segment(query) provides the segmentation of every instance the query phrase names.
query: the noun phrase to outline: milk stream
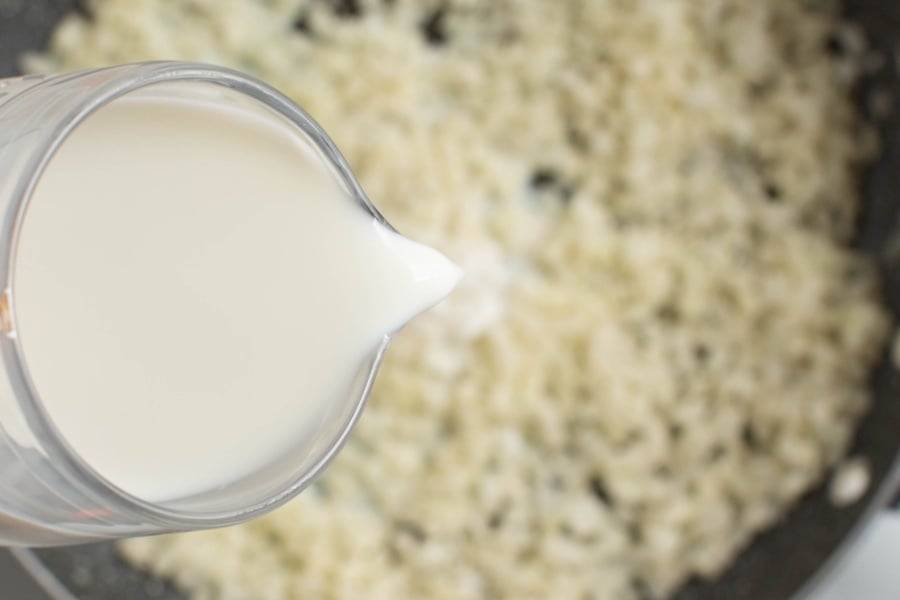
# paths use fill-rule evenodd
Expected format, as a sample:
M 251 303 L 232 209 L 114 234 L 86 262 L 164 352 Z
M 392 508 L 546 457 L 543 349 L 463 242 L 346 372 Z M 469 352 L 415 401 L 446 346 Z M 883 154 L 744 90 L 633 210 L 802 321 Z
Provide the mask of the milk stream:
M 309 146 L 277 120 L 234 107 L 196 101 L 124 97 L 103 108 L 81 124 L 52 159 L 33 196 L 20 236 L 14 283 L 14 308 L 27 368 L 49 417 L 73 450 L 110 482 L 145 500 L 160 501 L 215 489 L 267 465 L 315 428 L 330 405 L 346 400 L 349 384 L 383 336 L 442 299 L 460 279 L 460 270 L 437 251 L 403 238 L 381 225 L 342 188 Z

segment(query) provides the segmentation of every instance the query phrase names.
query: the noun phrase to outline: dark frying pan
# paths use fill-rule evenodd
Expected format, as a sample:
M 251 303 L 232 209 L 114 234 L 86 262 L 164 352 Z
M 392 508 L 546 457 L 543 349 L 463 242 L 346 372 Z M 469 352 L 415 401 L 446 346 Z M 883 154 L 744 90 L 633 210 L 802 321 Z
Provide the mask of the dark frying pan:
M 873 374 L 871 383 L 875 399 L 873 409 L 858 431 L 851 453 L 866 456 L 871 464 L 873 485 L 864 498 L 849 508 L 834 508 L 821 487 L 806 496 L 776 527 L 758 537 L 723 576 L 713 582 L 691 581 L 677 595 L 676 600 L 774 600 L 804 595 L 835 562 L 866 520 L 889 505 L 900 486 L 900 376 L 886 358 Z M 861 183 L 866 201 L 855 246 L 877 259 L 885 280 L 885 300 L 895 314 L 900 315 L 900 268 L 898 252 L 888 253 L 890 239 L 900 233 L 900 66 L 900 4 L 894 0 L 845 0 L 846 16 L 864 26 L 871 43 L 887 59 L 882 67 L 863 82 L 858 91 L 860 109 L 870 117 L 868 99 L 873 91 L 889 92 L 894 111 L 878 124 L 883 140 L 883 152 L 878 162 L 864 175 Z M 184 599 L 172 586 L 133 569 L 117 558 L 110 543 L 16 552 L 24 564 L 55 598 L 90 600 Z M 17 57 L 22 51 L 42 48 L 55 23 L 68 11 L 78 10 L 78 0 L 0 0 L 0 77 L 17 74 Z M 836 42 L 828 47 L 829 52 L 842 51 Z

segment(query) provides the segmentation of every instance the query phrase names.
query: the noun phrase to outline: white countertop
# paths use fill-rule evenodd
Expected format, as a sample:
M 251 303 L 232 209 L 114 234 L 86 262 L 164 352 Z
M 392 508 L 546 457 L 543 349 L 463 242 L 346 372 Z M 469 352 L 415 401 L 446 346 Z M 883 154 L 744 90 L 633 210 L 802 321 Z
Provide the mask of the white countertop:
M 874 519 L 850 553 L 837 568 L 823 583 L 822 588 L 809 600 L 900 600 L 900 511 L 889 512 L 885 511 Z

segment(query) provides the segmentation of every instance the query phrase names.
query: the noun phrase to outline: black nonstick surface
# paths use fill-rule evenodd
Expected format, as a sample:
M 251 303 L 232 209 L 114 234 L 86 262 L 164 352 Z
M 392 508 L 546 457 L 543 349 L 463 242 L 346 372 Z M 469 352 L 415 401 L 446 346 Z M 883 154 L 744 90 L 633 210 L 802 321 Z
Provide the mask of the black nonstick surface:
M 835 509 L 821 488 L 807 495 L 776 527 L 758 537 L 723 576 L 713 582 L 691 581 L 677 595 L 676 600 L 776 600 L 790 597 L 827 567 L 841 545 L 851 539 L 857 526 L 888 502 L 900 480 L 900 463 L 896 459 L 900 448 L 900 376 L 886 358 L 871 377 L 876 403 L 859 429 L 851 452 L 869 458 L 874 483 L 864 499 L 849 508 Z M 861 110 L 879 127 L 883 142 L 882 156 L 861 179 L 865 200 L 856 246 L 876 259 L 884 275 L 885 301 L 896 315 L 900 313 L 900 125 L 900 6 L 896 0 L 846 0 L 846 16 L 864 27 L 872 45 L 882 53 L 885 62 L 864 81 L 857 93 Z M 170 600 L 185 598 L 169 585 L 132 568 L 117 558 L 110 543 L 85 546 L 37 550 L 32 553 L 44 565 L 43 577 L 54 576 L 74 597 L 84 600 L 135 600 L 147 598 Z M 68 11 L 78 9 L 76 0 L 0 0 L 0 77 L 18 74 L 17 57 L 24 51 L 42 48 L 55 23 Z M 877 120 L 871 111 L 873 93 L 889 98 L 894 110 Z M 840 44 L 829 44 L 829 51 L 840 52 Z

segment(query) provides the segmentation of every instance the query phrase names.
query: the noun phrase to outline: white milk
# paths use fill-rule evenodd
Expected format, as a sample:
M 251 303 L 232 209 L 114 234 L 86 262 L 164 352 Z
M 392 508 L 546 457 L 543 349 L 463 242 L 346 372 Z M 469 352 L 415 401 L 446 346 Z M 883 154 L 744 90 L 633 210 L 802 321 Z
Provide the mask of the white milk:
M 20 238 L 13 293 L 18 330 L 30 375 L 51 419 L 74 450 L 109 481 L 144 499 L 160 501 L 212 489 L 256 471 L 287 451 L 320 421 L 326 408 L 345 399 L 351 381 L 382 337 L 443 298 L 459 280 L 460 271 L 438 252 L 405 239 L 382 227 L 339 186 L 306 144 L 273 119 L 233 107 L 178 100 L 123 98 L 100 110 L 75 131 L 52 160 L 31 201 Z

